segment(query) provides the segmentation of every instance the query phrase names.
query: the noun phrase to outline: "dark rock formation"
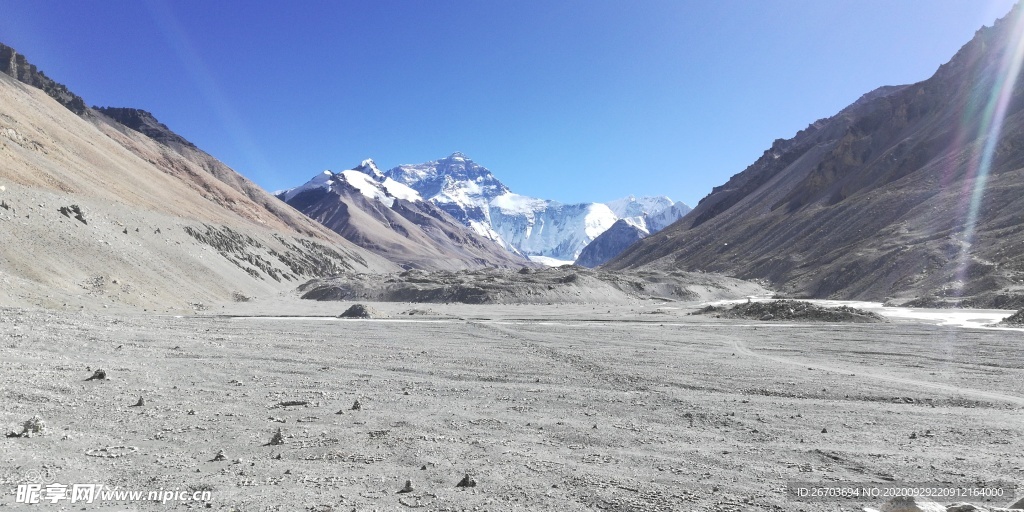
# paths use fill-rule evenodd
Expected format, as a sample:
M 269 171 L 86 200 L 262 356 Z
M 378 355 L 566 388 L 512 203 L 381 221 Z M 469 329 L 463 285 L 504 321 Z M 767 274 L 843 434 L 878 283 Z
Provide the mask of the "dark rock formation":
M 53 80 L 48 77 L 34 65 L 28 62 L 26 58 L 11 47 L 0 44 L 0 71 L 12 77 L 21 82 L 44 91 L 44 92 L 77 115 L 82 115 L 87 111 L 87 107 L 83 99 L 70 91 L 66 86 Z
M 129 128 L 137 131 L 165 145 L 181 145 L 192 148 L 196 148 L 194 144 L 172 131 L 165 125 L 161 123 L 150 113 L 144 110 L 131 108 L 109 107 L 93 107 L 94 110 Z
M 884 318 L 875 313 L 846 306 L 832 307 L 817 306 L 805 301 L 782 300 L 765 302 L 749 302 L 734 305 L 730 307 L 720 306 L 708 306 L 694 313 L 699 314 L 712 315 L 723 318 L 732 318 L 751 319 L 765 321 L 803 321 L 863 323 L 884 322 Z
M 1000 324 L 1014 326 L 1024 326 L 1024 309 L 1021 309 L 1016 313 L 1006 318 L 1000 322 Z
M 345 318 L 355 318 L 368 319 L 378 317 L 380 316 L 378 312 L 371 307 L 360 304 L 354 304 L 338 317 Z

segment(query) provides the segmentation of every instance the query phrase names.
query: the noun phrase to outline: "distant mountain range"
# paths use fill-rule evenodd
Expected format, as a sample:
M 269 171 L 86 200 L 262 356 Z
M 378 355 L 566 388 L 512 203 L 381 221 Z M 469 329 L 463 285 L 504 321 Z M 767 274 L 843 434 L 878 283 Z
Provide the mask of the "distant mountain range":
M 718 271 L 748 279 L 764 279 L 796 296 L 827 298 L 913 301 L 921 305 L 944 302 L 1019 308 L 1024 287 L 1024 99 L 1024 83 L 1020 79 L 1024 7 L 1019 3 L 1008 16 L 983 29 L 929 79 L 912 85 L 885 87 L 872 91 L 832 117 L 816 121 L 789 140 L 777 140 L 756 162 L 702 199 L 684 220 L 639 242 L 607 265 L 611 268 L 662 268 Z
M 442 261 L 448 265 L 506 265 L 522 259 L 494 258 L 494 254 L 481 255 L 479 240 L 485 238 L 508 253 L 546 264 L 564 264 L 574 262 L 586 246 L 622 218 L 628 218 L 647 232 L 657 231 L 686 214 L 690 207 L 665 197 L 641 198 L 630 197 L 606 204 L 598 203 L 567 204 L 515 194 L 488 170 L 459 152 L 449 157 L 417 165 L 402 165 L 381 173 L 370 159 L 353 169 L 337 173 L 326 171 L 300 187 L 276 193 L 278 197 L 364 247 L 384 255 L 393 254 L 400 263 L 426 268 L 424 262 L 408 263 L 408 253 L 387 250 L 363 229 L 347 225 L 347 218 L 325 219 L 323 197 L 339 198 L 343 189 L 354 188 L 362 192 L 359 207 L 379 211 L 399 205 L 403 208 L 417 208 L 431 212 L 428 216 L 434 224 L 449 222 L 468 228 L 469 233 L 460 236 L 474 248 L 472 256 L 466 259 L 456 253 Z M 309 191 L 326 191 L 332 194 L 317 193 L 317 204 L 313 205 L 308 195 Z M 411 228 L 404 226 L 399 228 L 406 239 Z M 379 234 L 388 230 L 377 225 L 375 232 Z M 458 232 L 449 226 L 448 232 Z

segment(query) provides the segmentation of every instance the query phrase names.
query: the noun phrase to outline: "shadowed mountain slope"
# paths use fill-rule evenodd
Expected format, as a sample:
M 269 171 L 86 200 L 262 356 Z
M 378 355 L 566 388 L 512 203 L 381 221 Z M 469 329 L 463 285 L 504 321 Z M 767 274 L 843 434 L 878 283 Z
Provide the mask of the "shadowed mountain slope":
M 977 297 L 977 305 L 998 302 L 1002 296 L 1020 293 L 1024 276 L 1024 108 L 1019 62 L 1022 54 L 1021 15 L 1024 10 L 1020 5 L 992 27 L 984 28 L 929 79 L 909 86 L 886 87 L 870 92 L 833 117 L 817 121 L 791 139 L 776 141 L 756 162 L 705 197 L 689 215 L 672 226 L 639 242 L 607 265 L 611 268 L 663 268 L 718 271 L 744 278 L 764 278 L 791 293 L 804 297 L 876 299 L 924 296 Z

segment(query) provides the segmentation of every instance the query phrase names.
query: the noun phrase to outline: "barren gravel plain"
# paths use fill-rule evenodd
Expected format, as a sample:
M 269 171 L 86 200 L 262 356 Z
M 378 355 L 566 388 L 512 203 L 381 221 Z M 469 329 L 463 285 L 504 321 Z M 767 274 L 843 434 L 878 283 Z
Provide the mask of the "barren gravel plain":
M 242 303 L 186 316 L 0 309 L 0 423 L 5 431 L 21 432 L 23 423 L 37 414 L 47 425 L 42 435 L 0 438 L 0 509 L 87 510 L 211 509 L 216 510 L 613 510 L 617 511 L 718 510 L 834 511 L 881 505 L 878 500 L 798 501 L 786 492 L 787 482 L 933 482 L 959 485 L 1024 481 L 1024 331 L 955 328 L 900 319 L 878 324 L 823 324 L 741 321 L 686 315 L 698 305 L 647 301 L 625 306 L 565 305 L 489 306 L 387 303 L 370 304 L 388 318 L 361 320 L 334 319 L 351 304 L 291 300 L 277 304 Z M 97 483 L 128 490 L 209 491 L 210 501 L 158 503 L 139 500 L 28 505 L 15 502 L 17 485 L 29 483 Z M 1009 495 L 995 499 L 952 499 L 1002 507 L 1019 499 Z M 456 487 L 467 474 L 476 486 Z M 102 368 L 107 379 L 85 380 Z M 270 443 L 280 428 L 283 444 Z

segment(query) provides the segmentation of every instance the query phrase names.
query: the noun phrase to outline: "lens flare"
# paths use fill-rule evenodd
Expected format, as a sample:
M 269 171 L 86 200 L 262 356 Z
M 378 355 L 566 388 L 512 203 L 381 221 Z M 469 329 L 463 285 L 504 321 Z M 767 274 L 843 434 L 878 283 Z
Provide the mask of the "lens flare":
M 165 0 L 148 0 L 145 4 L 164 38 L 183 64 L 191 79 L 200 91 L 203 97 L 217 115 L 227 134 L 242 151 L 255 168 L 248 170 L 249 175 L 260 175 L 262 170 L 271 168 L 268 161 L 250 136 L 245 124 L 233 108 L 200 54 L 189 39 L 187 34 Z
M 1024 60 L 1024 8 L 1015 8 L 1002 23 L 1010 24 L 1003 33 L 1009 38 L 1005 50 L 999 58 L 991 90 L 987 95 L 987 99 L 978 123 L 978 141 L 981 146 L 980 155 L 973 160 L 965 181 L 965 186 L 969 186 L 969 199 L 963 232 L 963 242 L 958 260 L 957 275 L 959 281 L 964 283 L 971 258 L 970 254 L 987 182 L 994 160 L 1003 125 Z

